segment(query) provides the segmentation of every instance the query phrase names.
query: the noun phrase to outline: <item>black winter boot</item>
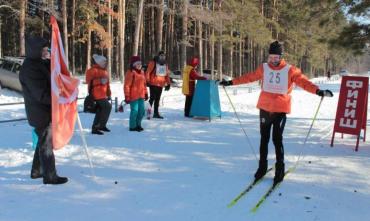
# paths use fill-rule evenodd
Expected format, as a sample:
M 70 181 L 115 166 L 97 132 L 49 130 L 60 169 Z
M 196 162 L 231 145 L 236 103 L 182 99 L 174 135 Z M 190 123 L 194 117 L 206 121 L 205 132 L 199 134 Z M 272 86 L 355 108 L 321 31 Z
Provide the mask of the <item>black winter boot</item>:
M 45 184 L 52 184 L 56 185 L 59 184 L 63 184 L 67 182 L 68 182 L 68 178 L 67 177 L 63 177 L 55 176 L 54 178 L 50 179 L 48 179 L 44 177 L 43 182 Z
M 92 129 L 91 133 L 94 134 L 101 135 L 105 134 L 104 133 L 97 129 Z
M 43 177 L 41 173 L 38 171 L 31 171 L 31 176 L 30 174 L 31 179 L 43 178 L 41 177 Z
M 129 128 L 129 131 L 135 131 L 140 132 L 140 129 L 137 127 L 133 128 Z
M 106 128 L 108 127 L 105 127 L 98 129 L 105 132 L 110 132 L 110 129 Z
M 263 160 L 261 161 L 260 159 L 259 163 L 259 167 L 254 176 L 255 177 L 255 181 L 258 181 L 260 179 L 266 174 L 267 170 L 267 160 Z
M 163 118 L 159 113 L 155 113 L 153 116 L 153 118 L 163 119 Z
M 274 184 L 272 185 L 276 185 L 282 181 L 283 181 L 285 173 L 285 164 L 282 162 L 277 162 L 275 165 L 275 171 Z

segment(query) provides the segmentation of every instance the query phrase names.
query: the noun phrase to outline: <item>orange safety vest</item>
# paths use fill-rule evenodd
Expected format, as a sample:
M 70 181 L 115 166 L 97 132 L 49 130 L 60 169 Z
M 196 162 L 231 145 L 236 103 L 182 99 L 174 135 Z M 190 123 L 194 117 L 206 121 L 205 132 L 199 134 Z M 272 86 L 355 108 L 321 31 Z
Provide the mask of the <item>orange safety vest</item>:
M 287 93 L 273 93 L 262 90 L 259 97 L 257 108 L 262 109 L 269 112 L 286 113 L 291 113 L 291 91 L 292 93 L 294 83 L 298 86 L 307 91 L 311 93 L 315 94 L 317 89 L 320 89 L 316 85 L 309 81 L 307 77 L 304 75 L 300 69 L 292 65 L 291 65 L 288 72 L 287 81 Z M 269 76 L 269 73 L 264 72 L 269 70 L 264 70 L 264 65 L 260 65 L 256 71 L 245 74 L 240 77 L 233 80 L 233 85 L 243 84 L 252 82 L 262 80 L 262 84 L 261 87 L 264 88 L 263 84 L 265 76 Z M 268 68 L 276 71 L 283 70 L 288 64 L 283 59 L 279 66 L 275 67 L 268 64 Z M 282 73 L 286 71 L 282 71 Z
M 164 76 L 157 75 L 156 70 L 156 62 L 154 61 L 150 61 L 146 72 L 146 79 L 149 84 L 152 85 L 160 87 L 164 87 L 166 84 L 169 85 L 170 85 L 169 70 L 167 65 L 165 65 L 166 67 L 166 75 Z

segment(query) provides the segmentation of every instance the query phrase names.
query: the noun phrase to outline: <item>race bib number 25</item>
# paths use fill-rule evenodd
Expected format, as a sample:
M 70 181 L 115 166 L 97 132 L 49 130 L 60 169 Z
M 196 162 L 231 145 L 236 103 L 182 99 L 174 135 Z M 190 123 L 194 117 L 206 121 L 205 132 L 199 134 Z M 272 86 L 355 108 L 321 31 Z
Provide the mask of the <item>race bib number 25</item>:
M 273 93 L 283 94 L 287 94 L 288 90 L 288 75 L 290 67 L 289 65 L 288 65 L 283 68 L 279 70 L 274 70 L 270 69 L 268 65 L 264 63 L 264 70 L 263 87 L 263 91 Z

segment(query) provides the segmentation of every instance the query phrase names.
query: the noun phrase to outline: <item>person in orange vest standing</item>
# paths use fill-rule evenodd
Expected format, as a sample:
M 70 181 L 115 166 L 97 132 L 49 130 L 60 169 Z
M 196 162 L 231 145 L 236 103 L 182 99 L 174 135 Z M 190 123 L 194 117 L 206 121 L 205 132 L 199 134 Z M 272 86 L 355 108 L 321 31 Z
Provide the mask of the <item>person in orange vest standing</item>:
M 159 109 L 158 111 L 161 96 L 164 86 L 167 92 L 170 88 L 170 84 L 169 69 L 167 64 L 166 63 L 166 59 L 164 51 L 160 51 L 156 57 L 155 55 L 155 58 L 149 62 L 148 67 L 146 71 L 146 75 L 147 85 L 149 86 L 150 92 L 150 97 L 149 102 L 151 106 L 152 106 L 154 102 L 154 109 L 153 118 L 157 118 L 162 119 L 164 118 L 159 114 Z
M 266 174 L 268 165 L 267 159 L 268 151 L 268 145 L 270 138 L 271 128 L 273 128 L 272 138 L 275 148 L 276 158 L 274 184 L 275 185 L 283 180 L 285 173 L 283 138 L 283 132 L 286 121 L 286 115 L 291 112 L 291 94 L 294 83 L 308 92 L 322 96 L 333 97 L 331 90 L 320 90 L 318 86 L 309 81 L 299 68 L 288 64 L 282 59 L 283 49 L 281 44 L 277 41 L 270 44 L 268 62 L 261 65 L 253 72 L 245 74 L 238 78 L 228 81 L 224 80 L 220 82 L 220 85 L 226 86 L 243 84 L 261 80 L 261 91 L 258 102 L 257 107 L 260 111 L 260 132 L 261 134 L 259 167 L 255 174 L 255 181 L 259 180 Z
M 125 102 L 130 105 L 130 114 L 129 127 L 129 131 L 135 131 L 140 132 L 144 130 L 142 126 L 142 120 L 145 114 L 145 110 L 144 101 L 148 100 L 148 95 L 147 91 L 145 74 L 142 70 L 142 64 L 141 60 L 139 56 L 132 56 L 130 60 L 130 67 L 125 76 L 124 88 Z
M 94 53 L 93 58 L 95 64 L 91 68 L 86 71 L 86 82 L 88 85 L 88 90 L 90 90 L 93 97 L 96 102 L 97 106 L 96 114 L 93 122 L 92 129 L 92 134 L 104 135 L 102 131 L 106 132 L 110 132 L 106 125 L 108 121 L 112 107 L 111 103 L 109 101 L 111 98 L 111 94 L 109 78 L 108 73 L 106 69 L 107 65 L 107 59 L 103 56 L 98 55 Z
M 198 80 L 207 80 L 207 78 L 205 77 L 200 76 L 197 71 L 197 68 L 199 64 L 199 59 L 193 56 L 183 70 L 183 79 L 182 92 L 186 97 L 184 111 L 184 116 L 187 117 L 191 117 L 190 114 L 191 107 L 195 88 L 195 81 Z

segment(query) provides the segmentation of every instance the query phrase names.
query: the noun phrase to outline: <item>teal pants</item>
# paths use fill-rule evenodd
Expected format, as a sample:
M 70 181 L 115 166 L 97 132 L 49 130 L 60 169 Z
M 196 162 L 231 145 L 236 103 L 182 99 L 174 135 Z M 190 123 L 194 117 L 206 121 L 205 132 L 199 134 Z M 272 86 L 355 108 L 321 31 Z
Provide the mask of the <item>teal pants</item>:
M 130 115 L 130 121 L 129 123 L 131 128 L 141 127 L 141 123 L 143 118 L 145 114 L 145 112 L 144 99 L 140 99 L 130 102 L 130 110 L 131 108 Z

